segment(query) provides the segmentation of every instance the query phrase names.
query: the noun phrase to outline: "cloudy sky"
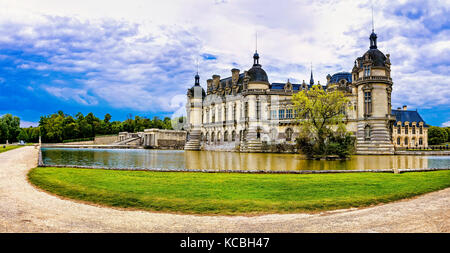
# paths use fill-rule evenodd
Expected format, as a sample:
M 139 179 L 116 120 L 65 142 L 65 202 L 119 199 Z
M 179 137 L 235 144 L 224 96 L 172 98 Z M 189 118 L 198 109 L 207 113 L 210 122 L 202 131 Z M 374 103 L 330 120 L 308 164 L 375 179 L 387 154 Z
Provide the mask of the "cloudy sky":
M 97 0 L 62 1 L 58 0 L 0 0 L 0 114 L 11 113 L 20 117 L 24 126 L 36 124 L 41 116 L 62 110 L 70 114 L 92 112 L 101 118 L 109 112 L 115 120 L 125 120 L 128 114 L 150 117 L 156 116 L 165 117 L 184 110 L 186 89 L 193 85 L 198 60 L 202 86 L 214 73 L 225 77 L 230 76 L 232 67 L 243 71 L 251 67 L 257 32 L 260 62 L 268 74 L 270 82 L 300 82 L 309 80 L 311 62 L 316 80 L 326 84 L 326 75 L 341 71 L 351 71 L 354 60 L 368 49 L 371 30 L 371 1 L 303 0 L 282 0 L 278 1 L 258 0 L 129 0 L 125 1 Z M 374 3 L 374 21 L 380 50 L 391 55 L 393 82 L 393 106 L 398 107 L 407 104 L 409 109 L 418 110 L 429 125 L 450 125 L 450 0 L 425 0 L 395 1 L 387 0 Z

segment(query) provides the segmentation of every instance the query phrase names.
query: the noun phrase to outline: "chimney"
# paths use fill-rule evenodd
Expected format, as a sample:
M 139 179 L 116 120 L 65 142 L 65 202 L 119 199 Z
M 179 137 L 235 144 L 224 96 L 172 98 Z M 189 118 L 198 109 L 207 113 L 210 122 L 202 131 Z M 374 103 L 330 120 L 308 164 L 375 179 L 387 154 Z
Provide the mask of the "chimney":
M 407 105 L 403 105 L 403 110 L 406 111 L 407 109 Z
M 215 89 L 219 87 L 218 86 L 220 81 L 220 76 L 218 75 L 214 75 L 212 76 L 213 80 L 213 86 Z
M 240 70 L 235 68 L 234 68 L 231 70 L 232 74 L 232 81 L 233 83 L 237 82 L 239 78 L 239 74 Z
M 208 79 L 207 82 L 207 88 L 210 89 L 213 81 L 212 79 Z

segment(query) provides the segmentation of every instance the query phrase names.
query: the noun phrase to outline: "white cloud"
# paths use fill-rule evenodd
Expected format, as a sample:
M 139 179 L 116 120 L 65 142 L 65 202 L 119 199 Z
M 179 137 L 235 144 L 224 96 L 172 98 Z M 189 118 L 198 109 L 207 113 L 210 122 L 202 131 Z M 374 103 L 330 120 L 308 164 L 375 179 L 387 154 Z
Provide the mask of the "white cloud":
M 440 126 L 445 127 L 450 127 L 450 121 L 449 121 L 442 123 L 442 125 Z
M 289 78 L 297 83 L 309 79 L 309 64 L 313 63 L 315 81 L 319 80 L 324 84 L 328 73 L 351 70 L 355 58 L 362 55 L 368 48 L 371 18 L 370 1 L 335 1 L 289 0 L 283 1 L 255 0 L 233 1 L 187 1 L 183 0 L 165 1 L 132 1 L 90 0 L 68 1 L 46 0 L 33 1 L 25 0 L 8 1 L 0 0 L 0 23 L 4 26 L 0 43 L 22 43 L 25 50 L 48 58 L 48 62 L 22 61 L 20 67 L 29 69 L 84 74 L 84 78 L 78 79 L 71 84 L 57 83 L 45 85 L 45 90 L 57 97 L 74 100 L 82 104 L 95 105 L 104 101 L 114 107 L 156 112 L 160 111 L 175 112 L 185 105 L 181 102 L 188 87 L 192 86 L 196 58 L 205 52 L 216 56 L 218 60 L 200 61 L 200 71 L 202 84 L 214 74 L 229 76 L 231 68 L 236 67 L 243 71 L 251 67 L 255 44 L 254 35 L 258 31 L 258 49 L 263 67 L 268 71 L 270 82 L 284 82 Z M 429 108 L 435 106 L 449 106 L 450 82 L 448 78 L 450 71 L 450 33 L 448 29 L 449 1 L 394 1 L 382 0 L 375 5 L 375 29 L 379 38 L 378 44 L 383 53 L 391 53 L 392 75 L 394 81 L 393 104 L 407 104 L 411 107 Z M 20 29 L 9 24 L 21 24 Z

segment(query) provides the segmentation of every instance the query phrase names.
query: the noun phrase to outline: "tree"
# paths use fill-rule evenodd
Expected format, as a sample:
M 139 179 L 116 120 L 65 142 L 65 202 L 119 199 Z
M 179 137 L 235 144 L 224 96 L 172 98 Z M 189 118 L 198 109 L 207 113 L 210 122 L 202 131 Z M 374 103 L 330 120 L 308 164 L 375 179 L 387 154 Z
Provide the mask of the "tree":
M 24 129 L 22 129 L 17 137 L 18 141 L 23 141 L 28 142 L 29 138 L 28 135 Z
M 430 127 L 428 130 L 428 141 L 430 145 L 438 145 L 444 143 L 448 140 L 448 135 L 447 131 L 443 128 L 435 126 L 430 126 Z
M 294 94 L 292 98 L 301 132 L 300 140 L 298 142 L 301 147 L 304 147 L 308 156 L 317 155 L 326 155 L 332 153 L 336 153 L 336 150 L 349 149 L 353 144 L 346 139 L 350 138 L 348 133 L 346 133 L 344 121 L 345 117 L 344 112 L 349 109 L 349 99 L 345 97 L 343 93 L 339 91 L 326 92 L 320 85 L 314 85 L 311 89 L 302 91 Z M 336 145 L 344 145 L 344 147 L 329 147 L 333 142 Z M 346 157 L 345 152 L 340 152 Z
M 20 128 L 20 118 L 17 117 L 10 114 L 4 114 L 0 119 L 0 143 L 4 143 L 8 140 L 10 143 L 16 141 L 21 129 Z

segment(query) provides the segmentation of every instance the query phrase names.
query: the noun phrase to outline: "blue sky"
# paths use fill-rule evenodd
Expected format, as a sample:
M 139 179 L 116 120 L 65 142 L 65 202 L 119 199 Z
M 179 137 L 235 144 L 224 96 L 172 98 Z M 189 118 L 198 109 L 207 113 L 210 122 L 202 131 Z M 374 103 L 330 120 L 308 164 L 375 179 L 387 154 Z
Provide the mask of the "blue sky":
M 220 1 L 216 0 L 128 1 L 85 0 L 73 1 L 41 0 L 13 1 L 0 0 L 0 94 L 0 114 L 11 113 L 20 117 L 24 126 L 35 125 L 41 115 L 51 114 L 60 110 L 70 114 L 92 112 L 101 118 L 109 112 L 115 120 L 124 120 L 130 114 L 148 117 L 180 115 L 184 112 L 186 88 L 192 87 L 198 61 L 202 86 L 214 74 L 229 77 L 231 68 L 238 68 L 243 71 L 251 67 L 257 31 L 260 61 L 269 76 L 269 82 L 277 82 L 309 80 L 310 63 L 313 63 L 314 79 L 326 84 L 326 75 L 341 71 L 351 71 L 354 60 L 368 49 L 371 29 L 371 1 L 299 0 L 271 1 L 262 0 Z M 378 46 L 381 51 L 391 54 L 393 86 L 393 108 L 407 104 L 409 109 L 418 109 L 428 125 L 450 125 L 450 20 L 450 1 L 418 1 L 376 1 L 374 8 L 375 31 L 378 36 Z

